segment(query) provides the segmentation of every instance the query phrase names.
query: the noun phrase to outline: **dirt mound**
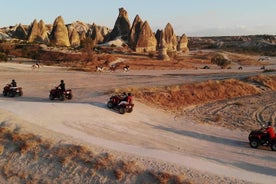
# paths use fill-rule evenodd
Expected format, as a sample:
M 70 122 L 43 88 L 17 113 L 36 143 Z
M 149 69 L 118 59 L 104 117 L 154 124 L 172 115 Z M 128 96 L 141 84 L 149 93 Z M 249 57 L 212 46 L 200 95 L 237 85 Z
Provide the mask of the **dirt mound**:
M 0 127 L 0 156 L 1 162 L 0 166 L 1 170 L 0 179 L 0 183 L 179 183 L 186 184 L 191 182 L 184 181 L 184 176 L 180 175 L 173 175 L 168 173 L 151 171 L 143 169 L 144 168 L 134 161 L 125 161 L 115 159 L 113 155 L 106 153 L 96 154 L 84 146 L 69 144 L 56 144 L 48 140 L 45 140 L 31 133 L 23 133 L 17 128 L 13 128 L 2 123 Z
M 227 99 L 249 95 L 257 94 L 261 92 L 257 87 L 245 81 L 241 81 L 236 79 L 221 80 L 223 81 L 215 80 L 211 80 L 204 82 L 188 84 L 170 86 L 159 88 L 150 88 L 136 91 L 135 96 L 141 100 L 149 104 L 153 104 L 167 110 L 178 111 L 178 112 L 189 106 L 203 104 L 212 101 L 222 100 Z

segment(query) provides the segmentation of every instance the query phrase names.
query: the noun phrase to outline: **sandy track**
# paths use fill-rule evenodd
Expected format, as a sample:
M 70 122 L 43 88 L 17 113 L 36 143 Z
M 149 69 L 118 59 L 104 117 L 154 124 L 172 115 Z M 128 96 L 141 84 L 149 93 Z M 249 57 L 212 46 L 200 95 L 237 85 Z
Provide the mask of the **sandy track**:
M 205 80 L 206 76 L 210 78 L 230 78 L 238 75 L 233 73 L 215 74 L 210 71 L 208 75 L 196 75 L 189 71 L 145 71 L 141 72 L 135 71 L 124 73 L 119 72 L 98 74 L 69 71 L 65 69 L 45 66 L 38 72 L 31 72 L 31 67 L 27 65 L 1 64 L 0 82 L 4 85 L 13 78 L 17 80 L 18 84 L 23 87 L 24 96 L 20 98 L 6 98 L 0 97 L 0 110 L 3 115 L 7 110 L 22 120 L 39 127 L 39 131 L 47 130 L 65 135 L 91 146 L 95 145 L 126 154 L 134 155 L 138 157 L 157 160 L 178 166 L 200 171 L 204 175 L 213 174 L 222 177 L 234 178 L 248 182 L 265 183 L 276 183 L 276 156 L 274 152 L 267 150 L 250 148 L 247 141 L 248 131 L 231 130 L 206 124 L 201 125 L 182 118 L 175 119 L 174 116 L 137 102 L 133 113 L 124 115 L 119 114 L 106 108 L 106 101 L 108 97 L 102 93 L 121 86 L 146 86 L 188 82 Z M 60 79 L 64 79 L 68 88 L 72 88 L 75 96 L 72 101 L 61 102 L 57 101 L 53 102 L 48 100 L 49 89 L 58 84 Z M 242 72 L 238 77 L 249 75 L 253 75 L 253 73 Z M 256 116 L 260 117 L 264 110 L 260 110 Z M 157 166 L 150 166 L 150 161 L 148 167 L 162 169 Z M 4 117 L 5 121 L 9 121 L 9 117 Z

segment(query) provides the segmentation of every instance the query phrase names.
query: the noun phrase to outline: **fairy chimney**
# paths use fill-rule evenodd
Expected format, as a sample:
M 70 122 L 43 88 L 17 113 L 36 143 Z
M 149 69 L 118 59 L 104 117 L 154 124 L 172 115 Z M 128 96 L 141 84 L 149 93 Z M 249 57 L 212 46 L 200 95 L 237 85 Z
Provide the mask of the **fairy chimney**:
M 31 42 L 39 42 L 48 43 L 49 41 L 48 35 L 48 31 L 43 20 L 40 20 L 38 23 L 36 19 L 35 19 L 32 24 L 31 27 L 28 37 L 28 41 Z
M 184 34 L 179 38 L 177 47 L 177 51 L 181 51 L 187 53 L 185 52 L 189 52 L 188 43 L 188 39 L 186 35 Z
M 13 37 L 24 40 L 27 38 L 27 33 L 24 27 L 20 24 L 16 27 L 14 34 L 13 32 Z
M 177 38 L 174 32 L 173 28 L 170 23 L 168 23 L 165 28 L 164 31 L 163 37 L 166 42 L 167 48 L 168 50 L 172 51 L 176 51 L 177 49 Z
M 67 27 L 65 26 L 63 18 L 60 16 L 58 16 L 55 20 L 54 22 L 52 31 L 50 36 L 51 40 L 52 43 L 58 46 L 70 46 L 70 44 L 68 32 Z
M 111 32 L 106 41 L 110 41 L 115 39 L 120 36 L 123 40 L 127 41 L 128 40 L 128 36 L 130 29 L 130 23 L 128 18 L 128 14 L 126 10 L 123 9 L 125 8 L 120 8 L 119 10 L 119 14 L 115 23 L 114 27 Z
M 139 33 L 136 46 L 135 49 L 136 52 L 147 52 L 156 51 L 157 40 L 156 40 L 155 36 L 152 31 L 147 21 L 146 20 L 142 26 L 141 31 Z
M 136 46 L 139 34 L 142 28 L 143 22 L 141 18 L 140 19 L 139 15 L 136 15 L 135 19 L 134 20 L 131 28 L 130 31 L 128 39 L 128 43 L 130 48 L 134 50 Z

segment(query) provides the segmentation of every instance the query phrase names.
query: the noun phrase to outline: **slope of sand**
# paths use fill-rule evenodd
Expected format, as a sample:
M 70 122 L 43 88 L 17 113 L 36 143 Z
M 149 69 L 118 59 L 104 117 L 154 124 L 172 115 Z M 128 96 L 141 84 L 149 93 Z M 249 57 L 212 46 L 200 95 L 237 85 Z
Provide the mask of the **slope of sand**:
M 121 115 L 106 108 L 106 102 L 109 96 L 104 94 L 109 91 L 121 87 L 145 86 L 178 83 L 220 78 L 227 78 L 254 75 L 258 72 L 257 68 L 237 74 L 231 72 L 217 75 L 211 71 L 206 75 L 196 75 L 189 71 L 145 71 L 141 72 L 131 71 L 127 73 L 120 72 L 110 73 L 85 73 L 69 71 L 65 68 L 49 67 L 45 66 L 38 71 L 31 71 L 31 65 L 7 63 L 0 63 L 0 83 L 3 85 L 12 79 L 16 79 L 19 86 L 23 86 L 24 96 L 16 98 L 8 98 L 0 97 L 1 122 L 9 122 L 16 117 L 16 123 L 37 134 L 52 138 L 57 141 L 67 141 L 72 140 L 93 147 L 109 151 L 123 158 L 134 158 L 146 166 L 144 167 L 176 173 L 188 172 L 187 176 L 193 181 L 204 181 L 212 183 L 232 183 L 276 183 L 276 156 L 274 152 L 260 149 L 253 149 L 249 147 L 247 137 L 249 132 L 238 130 L 232 130 L 206 124 L 198 124 L 184 118 L 175 119 L 173 115 L 147 106 L 136 101 L 134 111 L 130 114 Z M 73 90 L 74 97 L 72 101 L 48 101 L 49 90 L 59 83 L 59 79 L 64 79 L 68 88 Z

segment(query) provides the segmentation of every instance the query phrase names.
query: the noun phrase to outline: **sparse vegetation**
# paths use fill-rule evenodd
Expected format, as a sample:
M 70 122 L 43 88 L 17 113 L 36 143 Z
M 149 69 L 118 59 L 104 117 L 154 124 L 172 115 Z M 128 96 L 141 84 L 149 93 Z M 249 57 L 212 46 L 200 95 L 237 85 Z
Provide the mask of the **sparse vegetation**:
M 229 64 L 230 66 L 231 62 L 224 54 L 220 53 L 216 53 L 211 59 L 211 63 L 214 64 L 215 64 L 221 67 L 222 68 L 226 68 Z
M 89 183 L 93 182 L 100 183 L 135 183 L 139 182 L 146 183 L 149 181 L 154 184 L 155 183 L 188 184 L 189 182 L 184 180 L 184 176 L 160 172 L 156 173 L 145 169 L 134 161 L 128 161 L 118 160 L 112 155 L 108 153 L 96 154 L 86 147 L 84 146 L 68 144 L 56 144 L 52 141 L 46 140 L 40 137 L 30 133 L 24 133 L 13 128 L 6 124 L 2 123 L 0 126 L 0 166 L 1 170 L 0 175 L 0 181 L 4 181 L 6 183 Z
M 209 81 L 197 83 L 189 84 L 177 85 L 162 87 L 140 89 L 132 90 L 135 97 L 144 102 L 148 104 L 153 104 L 164 109 L 177 112 L 181 112 L 185 107 L 192 105 L 197 105 L 206 103 L 212 101 L 228 99 L 243 96 L 257 94 L 261 91 L 255 86 L 247 82 L 234 79 L 229 79 L 220 81 L 219 80 L 213 81 Z M 273 80 L 275 84 L 275 78 L 269 77 L 264 81 L 268 81 L 264 85 L 274 86 L 274 84 L 268 82 Z

